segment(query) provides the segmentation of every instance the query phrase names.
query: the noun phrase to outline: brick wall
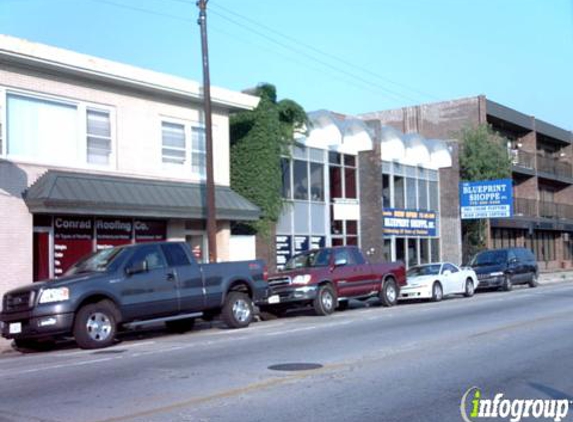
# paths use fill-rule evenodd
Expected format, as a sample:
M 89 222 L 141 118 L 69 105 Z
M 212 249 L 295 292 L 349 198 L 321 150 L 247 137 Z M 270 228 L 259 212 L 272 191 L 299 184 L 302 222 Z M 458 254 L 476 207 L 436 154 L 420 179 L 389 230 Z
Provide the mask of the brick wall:
M 382 180 L 381 157 L 379 133 L 375 138 L 373 151 L 359 152 L 360 190 L 360 236 L 362 249 L 368 256 L 372 262 L 381 262 L 383 259 L 383 233 L 382 210 Z

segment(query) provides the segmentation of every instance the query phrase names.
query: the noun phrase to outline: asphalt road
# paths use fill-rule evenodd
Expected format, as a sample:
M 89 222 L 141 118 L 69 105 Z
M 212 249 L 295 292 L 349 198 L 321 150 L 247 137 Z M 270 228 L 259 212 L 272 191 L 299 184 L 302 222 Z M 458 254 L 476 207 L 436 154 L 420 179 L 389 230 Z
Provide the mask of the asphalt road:
M 51 352 L 30 355 L 10 354 L 0 358 L 0 421 L 72 421 L 76 422 L 115 421 L 298 421 L 461 421 L 460 402 L 462 395 L 472 386 L 481 387 L 484 397 L 503 392 L 507 397 L 529 399 L 540 398 L 573 399 L 573 284 L 563 283 L 534 289 L 520 288 L 508 293 L 496 292 L 480 294 L 471 299 L 456 298 L 437 303 L 413 303 L 388 309 L 374 306 L 351 309 L 326 318 L 300 313 L 281 319 L 254 324 L 243 330 L 227 330 L 217 326 L 200 328 L 184 335 L 167 335 L 160 331 L 131 336 L 112 348 L 96 351 L 63 348 Z M 298 371 L 276 371 L 268 367 L 290 363 L 313 364 L 317 369 Z M 566 420 L 573 420 L 572 406 Z

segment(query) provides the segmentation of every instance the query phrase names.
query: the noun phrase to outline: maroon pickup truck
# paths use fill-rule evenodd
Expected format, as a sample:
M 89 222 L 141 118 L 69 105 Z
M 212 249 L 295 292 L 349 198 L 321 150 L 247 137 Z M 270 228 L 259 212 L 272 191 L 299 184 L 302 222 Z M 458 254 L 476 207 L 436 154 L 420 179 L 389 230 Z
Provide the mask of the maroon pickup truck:
M 269 294 L 266 304 L 261 306 L 261 310 L 277 315 L 285 313 L 287 309 L 299 306 L 312 305 L 317 315 L 329 315 L 337 308 L 341 310 L 347 308 L 349 299 L 366 299 L 378 296 L 383 306 L 392 306 L 396 304 L 400 288 L 406 284 L 405 268 L 402 262 L 370 264 L 359 249 L 353 246 L 342 246 L 310 250 L 294 256 L 286 265 L 283 271 L 269 277 Z

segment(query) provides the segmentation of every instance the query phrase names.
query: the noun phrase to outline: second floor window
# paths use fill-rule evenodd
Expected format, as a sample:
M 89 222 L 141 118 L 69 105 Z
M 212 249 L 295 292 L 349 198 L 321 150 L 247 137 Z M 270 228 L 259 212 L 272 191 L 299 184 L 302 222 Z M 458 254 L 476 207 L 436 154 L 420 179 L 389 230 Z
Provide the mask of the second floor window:
M 180 169 L 184 171 L 190 171 L 192 174 L 200 179 L 206 179 L 206 141 L 204 128 L 189 125 L 181 123 L 162 122 L 162 161 L 164 165 L 172 169 Z
M 87 109 L 87 159 L 88 163 L 103 165 L 108 165 L 112 149 L 110 113 L 106 111 Z

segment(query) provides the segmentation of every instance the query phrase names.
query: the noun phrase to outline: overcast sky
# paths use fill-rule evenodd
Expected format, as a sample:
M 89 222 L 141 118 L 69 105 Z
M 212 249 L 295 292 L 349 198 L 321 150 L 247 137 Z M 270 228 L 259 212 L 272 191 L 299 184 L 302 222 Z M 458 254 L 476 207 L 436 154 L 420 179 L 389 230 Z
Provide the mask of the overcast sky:
M 324 109 L 353 114 L 482 94 L 491 99 L 569 130 L 573 128 L 573 0 L 210 0 L 208 4 L 208 25 L 212 84 L 240 91 L 264 81 L 276 84 L 281 99 L 287 97 L 299 102 L 308 110 Z M 0 32 L 34 41 L 201 81 L 200 43 L 195 0 L 0 0 Z

